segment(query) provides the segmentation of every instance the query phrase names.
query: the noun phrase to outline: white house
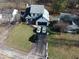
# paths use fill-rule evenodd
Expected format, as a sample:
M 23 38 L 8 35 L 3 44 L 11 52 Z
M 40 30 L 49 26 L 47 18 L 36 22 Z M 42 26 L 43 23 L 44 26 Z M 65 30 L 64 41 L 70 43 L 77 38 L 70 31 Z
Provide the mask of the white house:
M 48 23 L 49 19 L 49 13 L 44 7 L 44 5 L 33 5 L 29 6 L 27 9 L 26 7 L 26 11 L 22 14 L 22 17 L 27 21 L 25 22 L 32 24 L 30 23 L 35 23 L 37 25 L 46 25 L 47 26 L 49 22 Z

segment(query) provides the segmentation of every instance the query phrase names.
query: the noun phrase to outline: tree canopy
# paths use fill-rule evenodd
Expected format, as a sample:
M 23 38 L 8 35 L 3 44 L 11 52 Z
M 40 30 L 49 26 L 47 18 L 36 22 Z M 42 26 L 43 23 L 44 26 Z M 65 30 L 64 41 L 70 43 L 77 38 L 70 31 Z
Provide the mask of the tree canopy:
M 55 12 L 64 11 L 62 10 L 66 9 L 68 0 L 53 0 L 53 4 L 52 5 L 54 13 Z

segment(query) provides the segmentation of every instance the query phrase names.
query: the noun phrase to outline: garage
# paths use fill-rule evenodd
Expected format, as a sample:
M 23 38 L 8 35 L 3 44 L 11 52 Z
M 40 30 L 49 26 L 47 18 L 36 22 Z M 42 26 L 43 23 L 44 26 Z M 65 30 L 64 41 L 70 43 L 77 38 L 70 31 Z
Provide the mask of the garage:
M 44 13 L 38 20 L 37 18 L 36 25 L 39 26 L 48 26 L 49 24 L 49 13 L 45 8 Z
M 38 25 L 43 25 L 47 26 L 47 22 L 38 22 Z

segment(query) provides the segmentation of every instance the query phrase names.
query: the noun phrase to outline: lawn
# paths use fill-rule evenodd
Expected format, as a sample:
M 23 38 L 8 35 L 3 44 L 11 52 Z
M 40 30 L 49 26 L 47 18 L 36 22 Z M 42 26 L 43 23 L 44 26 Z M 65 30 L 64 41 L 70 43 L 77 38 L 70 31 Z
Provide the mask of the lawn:
M 57 34 L 49 35 L 48 39 L 49 38 L 48 40 L 49 46 L 48 50 L 49 52 L 49 59 L 79 59 L 79 33 L 78 35 L 76 34 L 71 34 L 64 33 L 60 34 Z
M 30 50 L 29 49 L 31 48 L 31 42 L 29 40 L 30 36 L 34 35 L 33 34 L 33 28 L 28 25 L 24 24 L 19 24 L 15 26 L 11 31 L 8 38 L 5 42 L 6 45 L 13 48 L 26 52 Z

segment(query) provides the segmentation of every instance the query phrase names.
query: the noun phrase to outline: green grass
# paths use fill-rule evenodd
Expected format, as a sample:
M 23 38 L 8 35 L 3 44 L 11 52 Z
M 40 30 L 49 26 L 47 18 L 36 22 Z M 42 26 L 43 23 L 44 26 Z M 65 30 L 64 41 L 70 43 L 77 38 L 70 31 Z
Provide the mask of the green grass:
M 49 59 L 79 59 L 79 43 L 78 46 L 73 45 L 76 44 L 77 44 L 79 40 L 79 34 L 75 35 L 77 34 L 73 35 L 74 34 L 68 34 L 62 33 L 64 34 L 57 34 L 49 35 L 48 39 L 49 38 L 48 40 L 49 46 L 48 50 L 49 54 Z
M 6 45 L 8 45 L 10 47 L 18 49 L 18 50 L 25 51 L 25 52 L 29 51 L 29 50 L 31 47 L 31 42 L 29 41 L 29 37 L 33 35 L 33 28 L 32 28 L 28 25 L 24 24 L 20 24 L 16 26 L 11 30 L 11 31 L 7 40 L 6 41 Z

